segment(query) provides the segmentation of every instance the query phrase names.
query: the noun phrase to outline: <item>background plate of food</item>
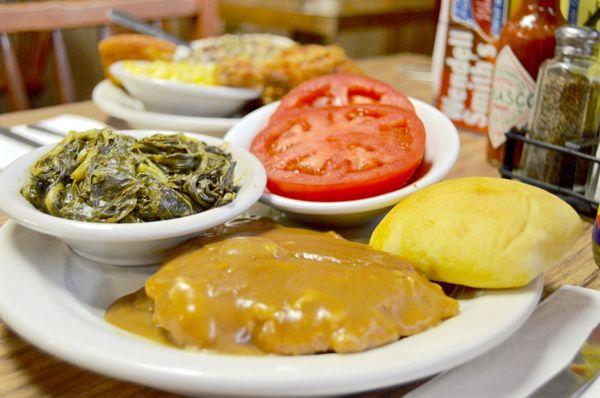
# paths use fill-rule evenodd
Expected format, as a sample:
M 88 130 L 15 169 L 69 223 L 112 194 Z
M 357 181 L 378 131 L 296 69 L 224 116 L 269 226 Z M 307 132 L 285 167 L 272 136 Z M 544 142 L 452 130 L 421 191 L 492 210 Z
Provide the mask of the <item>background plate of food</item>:
M 93 100 L 100 108 L 111 115 L 127 121 L 133 126 L 144 128 L 148 127 L 169 129 L 178 128 L 206 133 L 220 133 L 238 121 L 234 112 L 245 113 L 256 108 L 261 103 L 269 103 L 279 99 L 295 86 L 313 77 L 336 72 L 360 72 L 339 46 L 298 45 L 287 37 L 265 34 L 226 35 L 192 42 L 192 52 L 186 56 L 173 44 L 150 36 L 133 34 L 123 34 L 109 37 L 99 44 L 99 53 L 107 79 L 96 87 L 93 94 Z M 250 101 L 260 96 L 260 100 Z

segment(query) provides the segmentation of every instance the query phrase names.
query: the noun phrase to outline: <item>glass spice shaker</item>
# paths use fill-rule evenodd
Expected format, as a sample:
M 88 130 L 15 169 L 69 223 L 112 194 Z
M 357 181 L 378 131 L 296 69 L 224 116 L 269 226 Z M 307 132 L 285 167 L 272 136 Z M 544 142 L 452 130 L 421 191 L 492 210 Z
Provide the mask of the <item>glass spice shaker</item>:
M 570 26 L 563 26 L 556 31 L 557 43 L 554 57 L 544 62 L 540 68 L 536 90 L 534 110 L 528 128 L 530 137 L 539 140 L 558 145 L 564 146 L 566 141 L 581 138 L 596 136 L 596 127 L 593 123 L 593 119 L 597 119 L 597 114 L 599 95 L 597 91 L 600 88 L 592 75 L 592 67 L 600 39 L 600 33 L 590 28 Z M 529 146 L 525 155 L 525 175 L 547 183 L 573 188 L 572 183 L 580 190 L 584 189 L 587 177 L 588 167 L 587 162 L 578 162 L 575 166 L 574 175 L 567 176 L 561 175 L 561 169 L 565 168 L 568 158 L 555 151 Z

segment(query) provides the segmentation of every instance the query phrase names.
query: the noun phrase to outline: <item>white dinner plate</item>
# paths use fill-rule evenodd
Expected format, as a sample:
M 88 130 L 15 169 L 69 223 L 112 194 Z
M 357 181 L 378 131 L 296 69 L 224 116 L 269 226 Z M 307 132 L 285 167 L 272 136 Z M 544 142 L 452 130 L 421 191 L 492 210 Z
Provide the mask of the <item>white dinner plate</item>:
M 460 300 L 461 310 L 460 314 L 423 333 L 403 339 L 383 347 L 356 354 L 326 354 L 291 357 L 275 356 L 238 356 L 199 352 L 189 352 L 159 345 L 116 328 L 102 320 L 104 311 L 112 301 L 141 287 L 153 268 L 119 267 L 91 262 L 75 255 L 63 242 L 8 221 L 0 230 L 0 317 L 13 329 L 31 343 L 56 356 L 80 366 L 109 376 L 179 393 L 192 395 L 273 396 L 304 396 L 346 394 L 396 385 L 426 377 L 460 364 L 494 347 L 509 337 L 529 316 L 537 304 L 543 285 L 541 276 L 524 288 L 505 290 L 488 290 L 473 298 Z
M 229 118 L 187 116 L 154 112 L 146 110 L 142 102 L 137 99 L 130 96 L 123 90 L 108 80 L 104 80 L 95 87 L 92 94 L 92 99 L 96 106 L 106 113 L 114 117 L 124 120 L 134 128 L 141 129 L 159 129 L 189 131 L 221 137 L 241 119 L 233 117 Z

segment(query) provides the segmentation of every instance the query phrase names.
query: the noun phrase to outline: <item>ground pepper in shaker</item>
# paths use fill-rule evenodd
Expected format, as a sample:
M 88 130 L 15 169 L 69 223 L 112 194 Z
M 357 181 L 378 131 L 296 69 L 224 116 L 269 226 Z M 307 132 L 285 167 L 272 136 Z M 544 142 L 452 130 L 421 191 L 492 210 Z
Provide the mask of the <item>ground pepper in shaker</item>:
M 590 28 L 570 26 L 565 26 L 557 29 L 557 45 L 554 57 L 544 62 L 539 70 L 534 109 L 528 130 L 531 138 L 562 146 L 569 140 L 595 136 L 597 130 L 591 126 L 588 110 L 595 113 L 599 96 L 595 91 L 599 88 L 590 70 L 600 41 L 600 33 Z M 583 190 L 587 177 L 588 164 L 582 162 L 577 163 L 573 175 L 566 179 L 561 178 L 561 170 L 569 159 L 555 151 L 529 146 L 525 154 L 525 175 L 541 181 L 570 188 L 571 183 Z

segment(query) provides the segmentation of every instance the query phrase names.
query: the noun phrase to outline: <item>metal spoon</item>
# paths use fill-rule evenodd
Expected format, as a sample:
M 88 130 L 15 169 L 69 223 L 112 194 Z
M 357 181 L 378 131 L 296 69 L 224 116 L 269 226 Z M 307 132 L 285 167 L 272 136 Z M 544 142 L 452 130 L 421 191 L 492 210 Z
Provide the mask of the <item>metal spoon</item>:
M 190 43 L 161 29 L 155 27 L 142 21 L 131 15 L 117 9 L 111 9 L 107 11 L 107 18 L 117 24 L 137 32 L 160 38 L 190 49 Z

